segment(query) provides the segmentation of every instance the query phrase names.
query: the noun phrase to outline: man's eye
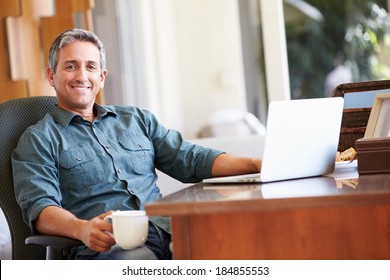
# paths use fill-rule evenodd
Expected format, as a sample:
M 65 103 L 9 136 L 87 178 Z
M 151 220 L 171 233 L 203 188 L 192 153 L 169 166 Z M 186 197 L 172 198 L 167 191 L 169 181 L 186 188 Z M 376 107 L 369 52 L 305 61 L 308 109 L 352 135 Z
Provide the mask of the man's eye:
M 91 71 L 94 71 L 98 68 L 94 65 L 90 65 L 86 68 Z
M 70 70 L 72 70 L 76 68 L 74 65 L 67 65 L 65 68 L 65 69 Z

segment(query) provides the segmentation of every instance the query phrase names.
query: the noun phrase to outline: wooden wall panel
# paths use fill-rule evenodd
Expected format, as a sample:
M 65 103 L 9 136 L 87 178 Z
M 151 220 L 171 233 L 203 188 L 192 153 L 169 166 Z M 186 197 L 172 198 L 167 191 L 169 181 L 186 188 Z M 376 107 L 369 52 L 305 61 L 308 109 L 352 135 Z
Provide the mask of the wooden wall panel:
M 0 62 L 0 85 L 1 89 L 0 94 L 0 102 L 2 102 L 14 98 L 23 97 L 27 95 L 27 83 L 24 81 L 13 81 L 11 78 L 11 67 L 9 59 L 9 51 L 7 43 L 8 42 L 5 30 L 5 18 L 9 16 L 16 16 L 20 14 L 20 10 L 19 1 L 7 1 L 1 0 L 0 3 Z
M 27 80 L 28 96 L 47 95 L 54 95 L 54 91 L 47 82 L 45 74 L 45 65 L 43 59 L 40 31 L 40 17 L 47 16 L 53 14 L 52 0 L 20 0 L 22 13 L 16 17 L 8 17 L 6 20 L 7 33 L 8 39 L 9 57 L 11 66 L 11 80 Z

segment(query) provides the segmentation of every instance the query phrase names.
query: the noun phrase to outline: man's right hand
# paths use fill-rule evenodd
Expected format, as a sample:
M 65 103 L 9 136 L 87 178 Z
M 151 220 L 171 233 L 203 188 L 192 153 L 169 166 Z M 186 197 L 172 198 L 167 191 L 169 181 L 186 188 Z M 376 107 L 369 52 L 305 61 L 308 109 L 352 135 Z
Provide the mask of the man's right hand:
M 111 223 L 103 220 L 108 215 L 112 213 L 112 211 L 109 211 L 98 216 L 94 218 L 87 222 L 82 231 L 82 235 L 81 239 L 84 243 L 87 246 L 93 250 L 100 252 L 108 251 L 115 243 L 115 241 L 113 237 L 106 232 L 112 233 L 112 227 Z

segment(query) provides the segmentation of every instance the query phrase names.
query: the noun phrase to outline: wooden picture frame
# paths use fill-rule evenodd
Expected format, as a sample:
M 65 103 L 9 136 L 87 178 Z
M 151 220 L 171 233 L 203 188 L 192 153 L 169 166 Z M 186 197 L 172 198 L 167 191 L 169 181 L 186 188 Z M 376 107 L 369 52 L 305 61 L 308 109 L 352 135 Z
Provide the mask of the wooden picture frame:
M 390 92 L 388 93 L 381 93 L 376 95 L 374 101 L 372 108 L 367 125 L 364 137 L 367 138 L 381 138 L 390 136 Z

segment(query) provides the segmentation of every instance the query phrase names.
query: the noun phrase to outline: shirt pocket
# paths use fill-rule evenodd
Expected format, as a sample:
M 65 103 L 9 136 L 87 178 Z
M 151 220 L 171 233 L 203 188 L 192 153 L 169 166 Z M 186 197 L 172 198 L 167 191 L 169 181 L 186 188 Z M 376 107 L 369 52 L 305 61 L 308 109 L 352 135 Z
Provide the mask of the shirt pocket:
M 85 188 L 102 182 L 102 169 L 98 159 L 96 153 L 92 147 L 83 147 L 67 150 L 61 152 L 59 160 L 60 167 L 60 179 L 61 185 L 71 187 L 69 188 L 76 189 Z
M 118 139 L 119 143 L 126 152 L 127 156 L 126 157 L 126 161 L 136 173 L 141 174 L 145 174 L 149 173 L 154 172 L 154 152 L 153 145 L 147 137 L 141 136 L 135 136 L 125 135 Z

